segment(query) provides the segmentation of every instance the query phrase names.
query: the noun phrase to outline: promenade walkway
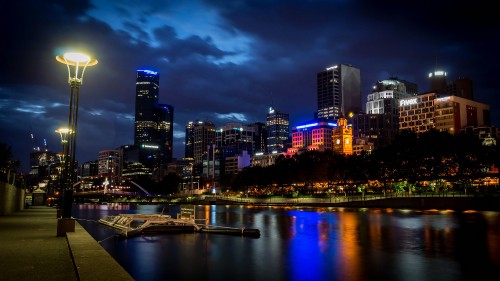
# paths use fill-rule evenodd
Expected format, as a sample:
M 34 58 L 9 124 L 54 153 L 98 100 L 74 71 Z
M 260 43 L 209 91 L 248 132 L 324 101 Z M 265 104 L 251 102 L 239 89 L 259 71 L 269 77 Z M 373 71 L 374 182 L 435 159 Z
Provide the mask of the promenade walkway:
M 118 281 L 134 280 L 79 224 L 75 221 L 75 232 L 68 232 L 65 237 L 57 237 L 57 227 L 56 208 L 37 206 L 0 217 L 0 280 L 5 281 L 43 280 L 58 281 L 70 281 L 74 280 L 89 281 L 95 280 Z

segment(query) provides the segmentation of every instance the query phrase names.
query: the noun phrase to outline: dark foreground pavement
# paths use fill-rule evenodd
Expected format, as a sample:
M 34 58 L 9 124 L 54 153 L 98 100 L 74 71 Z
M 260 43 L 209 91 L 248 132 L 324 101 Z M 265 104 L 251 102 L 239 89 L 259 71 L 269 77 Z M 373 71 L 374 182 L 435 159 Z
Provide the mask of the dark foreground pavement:
M 67 232 L 65 237 L 57 237 L 57 210 L 51 207 L 37 206 L 0 217 L 0 280 L 4 281 L 45 280 L 55 281 L 60 280 L 68 281 L 75 280 L 85 281 L 90 280 L 123 281 L 134 280 L 98 243 L 93 237 L 89 234 L 75 221 L 75 232 Z

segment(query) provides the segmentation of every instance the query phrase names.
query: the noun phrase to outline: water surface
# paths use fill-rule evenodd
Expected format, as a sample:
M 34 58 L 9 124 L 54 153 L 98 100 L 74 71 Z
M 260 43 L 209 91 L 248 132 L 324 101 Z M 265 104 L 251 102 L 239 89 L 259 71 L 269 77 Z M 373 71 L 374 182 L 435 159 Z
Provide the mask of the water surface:
M 196 219 L 207 219 L 210 225 L 255 228 L 261 230 L 261 238 L 255 238 L 207 233 L 192 233 L 148 235 L 122 240 L 113 239 L 116 231 L 96 222 L 100 217 L 122 213 L 167 213 L 175 217 L 181 206 L 169 205 L 101 204 L 76 204 L 72 214 L 86 230 L 138 281 L 167 280 L 295 280 L 355 281 L 366 280 L 451 280 L 500 280 L 500 212 L 457 212 L 441 210 L 429 210 L 425 211 L 390 209 L 374 209 L 267 207 L 204 205 L 195 206 Z

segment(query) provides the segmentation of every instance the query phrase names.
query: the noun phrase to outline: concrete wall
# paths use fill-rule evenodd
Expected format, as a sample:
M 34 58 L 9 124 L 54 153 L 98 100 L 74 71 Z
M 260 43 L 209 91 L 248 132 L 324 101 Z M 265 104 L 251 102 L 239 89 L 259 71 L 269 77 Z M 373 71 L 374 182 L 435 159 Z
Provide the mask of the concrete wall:
M 0 216 L 12 213 L 24 209 L 25 197 L 25 192 L 24 188 L 20 188 L 5 182 L 0 182 Z

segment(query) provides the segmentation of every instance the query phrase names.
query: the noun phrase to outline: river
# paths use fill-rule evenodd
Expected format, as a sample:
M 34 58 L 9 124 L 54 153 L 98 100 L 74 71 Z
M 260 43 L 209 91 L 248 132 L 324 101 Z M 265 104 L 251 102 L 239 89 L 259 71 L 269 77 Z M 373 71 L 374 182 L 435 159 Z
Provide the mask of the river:
M 250 207 L 245 206 L 203 205 L 195 206 L 196 219 L 207 219 L 210 225 L 255 228 L 260 229 L 261 237 L 255 238 L 209 233 L 191 233 L 161 234 L 135 237 L 124 240 L 114 239 L 116 231 L 96 222 L 101 217 L 123 213 L 166 213 L 175 217 L 181 207 L 177 205 L 96 204 L 74 204 L 73 215 L 84 228 L 138 281 L 171 280 L 205 280 L 224 281 L 229 280 L 310 281 L 413 280 L 417 281 L 428 280 L 450 281 L 463 280 L 500 280 L 500 212 L 480 211 L 455 212 L 448 210 L 414 210 L 367 208 Z

